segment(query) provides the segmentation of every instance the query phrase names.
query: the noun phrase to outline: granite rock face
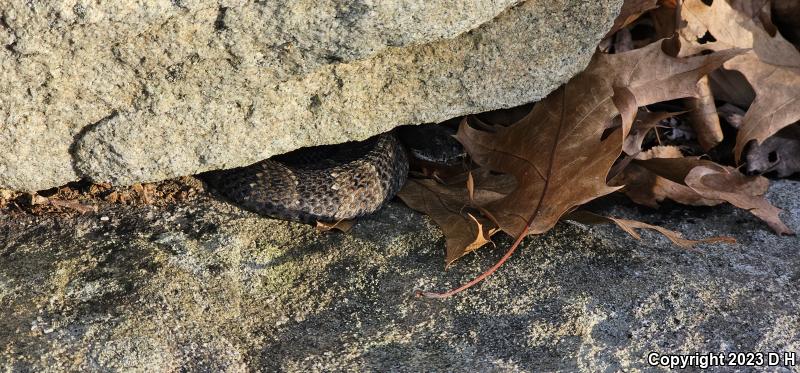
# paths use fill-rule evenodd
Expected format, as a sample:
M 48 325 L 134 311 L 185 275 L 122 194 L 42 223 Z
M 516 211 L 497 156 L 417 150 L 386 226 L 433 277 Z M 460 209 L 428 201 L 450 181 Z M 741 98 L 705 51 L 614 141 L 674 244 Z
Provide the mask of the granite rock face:
M 10 0 L 0 11 L 0 146 L 0 188 L 32 191 L 59 185 L 83 177 L 122 184 L 163 179 L 215 169 L 245 165 L 299 147 L 363 139 L 398 125 L 440 121 L 463 114 L 514 106 L 541 98 L 583 68 L 620 7 L 622 0 L 532 0 L 384 1 L 338 0 L 281 2 L 253 1 L 164 0 L 144 2 L 97 2 L 91 1 L 37 2 Z
M 373 216 L 359 221 L 351 233 L 318 234 L 309 226 L 263 218 L 204 196 L 185 205 L 166 207 L 117 207 L 72 218 L 44 217 L 20 219 L 0 218 L 0 369 L 6 371 L 450 371 L 652 371 L 647 355 L 743 352 L 800 353 L 800 238 L 777 236 L 750 214 L 727 206 L 653 211 L 616 202 L 599 210 L 611 215 L 657 223 L 693 238 L 723 235 L 736 237 L 738 244 L 700 246 L 698 250 L 680 249 L 659 236 L 645 232 L 640 242 L 611 227 L 588 228 L 563 222 L 546 235 L 527 238 L 509 262 L 480 286 L 447 300 L 414 299 L 414 289 L 445 290 L 467 281 L 497 261 L 512 240 L 499 237 L 496 250 L 484 249 L 465 257 L 444 272 L 444 240 L 428 219 L 394 202 Z M 773 185 L 767 198 L 785 210 L 785 222 L 794 230 L 800 229 L 799 181 L 779 181 Z M 769 371 L 795 371 L 798 367 L 771 367 Z

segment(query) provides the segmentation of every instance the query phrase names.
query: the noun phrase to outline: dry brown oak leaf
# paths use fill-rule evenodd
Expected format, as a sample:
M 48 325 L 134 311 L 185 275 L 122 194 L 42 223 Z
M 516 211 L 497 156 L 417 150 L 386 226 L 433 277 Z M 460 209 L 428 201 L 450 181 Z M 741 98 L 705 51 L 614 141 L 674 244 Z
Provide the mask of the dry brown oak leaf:
M 476 163 L 491 170 L 513 175 L 517 181 L 517 188 L 507 196 L 482 206 L 482 210 L 504 231 L 516 237 L 526 234 L 537 234 L 545 232 L 554 226 L 560 217 L 577 206 L 618 189 L 607 185 L 606 177 L 611 167 L 621 152 L 624 139 L 628 134 L 638 107 L 654 103 L 695 95 L 697 80 L 740 52 L 734 50 L 687 58 L 673 58 L 662 52 L 659 42 L 637 50 L 611 55 L 596 53 L 586 70 L 538 103 L 526 117 L 509 127 L 495 126 L 491 132 L 474 129 L 463 121 L 456 136 Z M 604 138 L 604 133 L 621 113 L 622 126 Z
M 705 198 L 684 184 L 665 178 L 635 162 L 631 162 L 615 177 L 610 181 L 611 185 L 624 186 L 623 192 L 635 203 L 653 208 L 659 208 L 659 203 L 668 198 L 683 205 L 702 206 L 713 206 L 723 203 L 723 201 Z M 683 158 L 683 153 L 675 146 L 658 146 L 637 155 L 637 160 L 645 160 L 655 158 Z M 710 161 L 696 161 L 699 163 Z
M 787 177 L 795 173 L 800 173 L 800 123 L 786 127 L 760 144 L 749 148 L 746 155 L 747 161 L 747 170 L 751 173 L 763 174 L 769 172 L 775 172 L 778 177 Z
M 604 224 L 614 224 L 634 238 L 640 241 L 641 237 L 636 231 L 638 229 L 647 229 L 655 231 L 661 234 L 675 244 L 685 249 L 689 249 L 700 243 L 710 243 L 719 242 L 734 243 L 737 241 L 730 237 L 715 237 L 698 240 L 694 240 L 683 238 L 682 234 L 662 227 L 649 224 L 634 220 L 624 219 L 600 215 L 585 211 L 579 210 L 568 214 L 564 218 L 585 224 L 597 225 Z
M 481 247 L 490 242 L 491 236 L 498 231 L 496 225 L 481 214 L 477 206 L 503 197 L 513 190 L 516 184 L 512 177 L 504 175 L 492 175 L 482 170 L 475 170 L 469 174 L 463 174 L 464 178 L 445 185 L 430 179 L 409 179 L 398 195 L 408 206 L 431 217 L 441 229 L 446 239 L 446 264 L 449 265 L 462 256 Z
M 753 50 L 723 64 L 726 69 L 737 70 L 743 74 L 755 91 L 756 97 L 746 114 L 738 133 L 734 152 L 738 163 L 746 145 L 752 140 L 759 144 L 785 127 L 800 120 L 800 52 L 777 32 L 772 24 L 765 25 L 761 20 L 767 20 L 769 2 L 761 0 L 741 0 L 734 3 L 736 7 L 724 0 L 713 1 L 709 7 L 700 0 L 686 0 L 681 11 L 681 16 L 686 23 L 679 33 L 681 41 L 680 56 L 694 55 L 707 50 L 718 51 L 737 48 L 745 48 Z M 707 34 L 711 35 L 716 41 L 708 42 Z M 767 28 L 775 31 L 773 36 Z
M 635 165 L 641 166 L 656 175 L 678 184 L 685 186 L 697 195 L 697 203 L 686 202 L 692 196 L 685 193 L 689 190 L 685 188 L 675 189 L 676 195 L 669 194 L 665 196 L 681 203 L 699 205 L 712 205 L 727 202 L 739 208 L 746 210 L 768 224 L 778 234 L 794 235 L 792 230 L 785 225 L 779 217 L 782 210 L 770 204 L 764 196 L 769 187 L 769 180 L 761 176 L 746 176 L 734 168 L 716 164 L 711 161 L 688 157 L 686 158 L 657 158 L 633 161 Z
M 744 209 L 764 221 L 779 235 L 793 235 L 793 231 L 784 224 L 779 215 L 783 211 L 772 205 L 764 198 L 763 193 L 759 194 L 752 193 L 752 191 L 761 190 L 766 192 L 768 180 L 762 177 L 749 177 L 742 174 L 735 169 L 718 165 L 710 166 L 704 166 L 694 167 L 685 178 L 685 183 L 699 194 L 709 198 L 714 198 L 726 201 L 737 207 Z
M 707 76 L 700 79 L 697 85 L 698 93 L 699 98 L 688 98 L 686 102 L 689 112 L 690 123 L 696 133 L 698 142 L 704 151 L 708 151 L 716 146 L 723 141 L 724 137 L 715 102 L 715 98 L 712 93 L 709 78 Z

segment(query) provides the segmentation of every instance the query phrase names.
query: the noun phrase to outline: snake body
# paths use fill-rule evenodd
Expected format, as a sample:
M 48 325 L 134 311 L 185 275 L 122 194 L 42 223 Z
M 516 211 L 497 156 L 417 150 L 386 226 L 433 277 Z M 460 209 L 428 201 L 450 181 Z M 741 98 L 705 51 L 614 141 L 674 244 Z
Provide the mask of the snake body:
M 217 191 L 233 202 L 249 210 L 275 218 L 312 223 L 317 221 L 330 222 L 356 218 L 376 211 L 397 193 L 406 180 L 409 168 L 406 151 L 393 131 L 362 141 L 300 149 L 244 167 L 207 173 L 204 177 Z

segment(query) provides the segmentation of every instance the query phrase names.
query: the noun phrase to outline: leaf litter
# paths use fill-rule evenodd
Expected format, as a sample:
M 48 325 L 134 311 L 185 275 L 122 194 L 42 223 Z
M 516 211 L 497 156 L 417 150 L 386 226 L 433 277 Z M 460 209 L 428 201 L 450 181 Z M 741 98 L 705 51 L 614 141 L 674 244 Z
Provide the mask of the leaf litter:
M 773 136 L 800 120 L 800 105 L 792 105 L 800 95 L 800 52 L 771 24 L 769 1 L 715 0 L 709 6 L 700 0 L 660 1 L 627 1 L 623 12 L 586 69 L 534 106 L 524 118 L 512 123 L 493 123 L 476 116 L 466 116 L 460 123 L 456 138 L 463 144 L 481 177 L 473 177 L 474 170 L 466 170 L 460 181 L 448 184 L 429 179 L 412 179 L 398 196 L 409 206 L 428 215 L 442 228 L 447 244 L 446 264 L 451 265 L 456 259 L 491 242 L 492 235 L 502 231 L 516 239 L 494 266 L 464 285 L 446 292 L 418 291 L 419 296 L 445 298 L 477 284 L 496 270 L 511 256 L 525 236 L 547 232 L 562 218 L 590 224 L 614 224 L 638 240 L 637 229 L 654 229 L 680 247 L 690 248 L 699 243 L 734 242 L 730 237 L 687 239 L 677 232 L 646 223 L 597 215 L 579 209 L 583 204 L 615 192 L 623 193 L 636 203 L 655 208 L 666 199 L 690 206 L 716 206 L 726 202 L 745 210 L 766 223 L 776 234 L 794 234 L 780 219 L 781 210 L 764 199 L 770 181 L 762 175 L 741 173 L 743 154 L 749 159 L 760 146 L 775 153 Z M 800 164 L 800 153 L 782 154 L 783 164 Z M 742 111 L 737 123 L 732 123 L 732 107 Z M 491 198 L 475 198 L 472 194 L 491 190 Z M 762 170 L 777 170 L 781 166 L 772 164 Z M 642 29 L 649 31 L 649 36 L 641 37 Z M 509 189 L 509 175 L 516 184 Z M 677 34 L 672 40 L 658 38 Z

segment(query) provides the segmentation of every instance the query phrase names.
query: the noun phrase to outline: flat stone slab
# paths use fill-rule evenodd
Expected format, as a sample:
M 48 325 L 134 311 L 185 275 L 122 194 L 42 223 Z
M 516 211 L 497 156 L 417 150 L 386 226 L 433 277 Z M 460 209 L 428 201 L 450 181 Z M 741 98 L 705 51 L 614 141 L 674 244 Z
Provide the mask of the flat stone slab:
M 183 205 L 107 208 L 75 218 L 37 217 L 0 219 L 0 366 L 10 371 L 107 369 L 124 370 L 331 371 L 346 370 L 399 371 L 619 371 L 648 370 L 647 353 L 800 352 L 800 239 L 776 236 L 750 214 L 731 207 L 649 210 L 618 202 L 599 209 L 605 213 L 660 224 L 694 238 L 728 234 L 739 241 L 732 245 L 702 245 L 696 250 L 683 250 L 646 231 L 639 242 L 614 228 L 561 223 L 548 234 L 529 238 L 506 265 L 479 286 L 448 300 L 414 299 L 414 289 L 445 290 L 469 280 L 495 262 L 512 241 L 508 237 L 497 239 L 498 250 L 482 249 L 443 271 L 444 240 L 429 220 L 396 202 L 358 223 L 350 234 L 318 234 L 309 226 L 262 218 L 205 195 Z M 799 181 L 778 181 L 771 188 L 768 199 L 785 210 L 787 226 L 800 231 Z
M 34 192 L 81 178 L 124 184 L 159 180 L 216 169 L 241 166 L 300 147 L 364 139 L 399 125 L 440 121 L 464 114 L 516 106 L 539 99 L 583 69 L 617 13 L 622 0 L 492 1 L 465 0 L 351 1 L 225 2 L 163 0 L 133 4 L 117 2 L 78 2 L 73 5 L 12 0 L 0 12 L 0 121 L 0 187 Z

